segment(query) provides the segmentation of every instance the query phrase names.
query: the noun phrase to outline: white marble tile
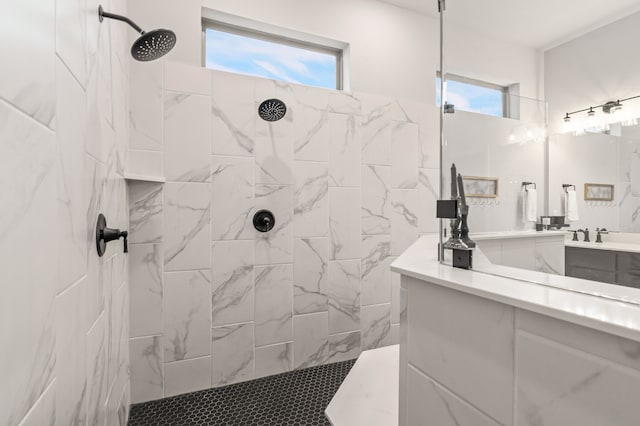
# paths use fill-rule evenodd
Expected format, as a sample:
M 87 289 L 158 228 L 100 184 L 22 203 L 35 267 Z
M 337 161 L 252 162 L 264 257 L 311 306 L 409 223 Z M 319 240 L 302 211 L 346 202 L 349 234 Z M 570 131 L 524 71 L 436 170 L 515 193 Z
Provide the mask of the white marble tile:
M 56 83 L 56 133 L 59 151 L 58 171 L 58 201 L 57 206 L 59 218 L 58 224 L 60 235 L 58 246 L 65 255 L 58 266 L 59 276 L 59 291 L 79 280 L 86 272 L 87 265 L 86 240 L 85 234 L 87 226 L 86 210 L 84 189 L 85 185 L 84 181 L 77 176 L 85 176 L 85 143 L 86 131 L 85 120 L 86 96 L 84 90 L 61 61 L 57 58 L 56 63 L 57 78 Z M 58 6 L 64 9 L 64 4 Z
M 241 323 L 253 321 L 254 307 L 254 241 L 220 241 L 212 243 L 212 322 L 214 326 Z
M 157 243 L 162 241 L 163 237 L 163 185 L 158 183 L 140 182 L 131 182 L 128 184 L 129 194 L 129 242 L 133 244 L 138 243 Z
M 135 175 L 158 177 L 164 177 L 164 153 L 159 151 L 137 150 L 128 150 L 127 155 L 127 164 L 126 168 L 128 173 Z
M 210 314 L 211 310 L 210 305 L 211 284 L 209 271 L 189 271 L 185 272 L 164 272 L 164 296 L 165 300 L 164 313 L 164 363 L 210 355 L 210 335 L 211 323 Z
M 210 186 L 206 184 L 192 183 L 165 183 L 164 188 L 164 220 L 166 225 L 164 231 L 164 252 L 165 271 L 180 270 L 205 269 L 210 268 Z
M 165 389 L 165 397 L 171 396 L 207 389 L 211 387 L 211 379 L 212 361 L 210 356 L 169 363 L 164 365 Z
M 104 192 L 106 177 L 105 166 L 100 163 L 95 161 L 92 156 L 85 156 L 87 177 L 85 180 L 86 188 L 87 218 L 86 239 L 87 260 L 88 294 L 88 314 L 90 323 L 94 322 L 103 309 L 105 301 L 105 294 L 104 281 L 102 274 L 104 261 L 99 257 L 95 248 L 95 232 L 94 225 L 99 213 L 103 212 L 105 207 Z M 109 248 L 107 250 L 113 250 L 113 247 Z
M 326 360 L 328 353 L 328 312 L 320 312 L 311 314 L 299 315 L 294 316 L 293 322 L 294 338 L 294 351 L 293 364 L 294 368 L 307 368 L 323 364 Z
M 360 114 L 361 110 L 361 103 L 359 99 L 354 94 L 342 91 L 329 92 L 329 112 L 333 113 L 350 114 Z
M 306 238 L 304 239 L 296 239 L 294 245 L 294 314 L 300 314 L 327 311 L 328 307 L 327 296 L 329 246 L 328 239 L 324 238 Z
M 261 346 L 292 341 L 293 274 L 292 265 L 276 265 L 255 267 L 255 342 L 256 346 Z
M 514 334 L 514 313 L 511 307 L 434 285 L 410 285 L 408 297 L 408 312 L 412 321 L 408 321 L 407 332 L 412 341 L 407 350 L 407 361 L 439 383 L 446 383 L 449 390 L 476 407 L 482 407 L 485 413 L 503 424 L 509 424 L 512 418 L 514 369 L 513 362 Z M 486 391 L 486 383 L 491 383 L 491 392 Z M 444 339 L 437 336 L 449 336 Z
M 439 223 L 436 217 L 436 209 L 439 191 L 439 178 L 440 174 L 439 169 L 419 169 L 418 182 L 418 231 L 421 233 L 429 233 L 438 232 Z
M 398 357 L 398 346 L 363 353 L 353 366 L 335 394 L 325 411 L 327 417 L 332 424 L 337 425 L 398 426 L 398 408 L 398 372 L 399 368 Z
M 138 403 L 162 398 L 164 385 L 163 374 L 162 347 L 163 347 L 162 336 L 150 336 L 141 338 L 131 339 L 129 342 L 131 383 L 131 397 L 132 403 Z
M 296 237 L 318 237 L 327 236 L 328 232 L 328 169 L 326 163 L 322 163 L 302 162 L 296 161 L 294 167 L 294 229 Z
M 260 347 L 255 347 L 255 377 L 258 378 L 281 373 L 292 370 L 293 356 L 293 342 Z
M 361 306 L 385 303 L 391 302 L 391 273 L 390 269 L 391 259 L 391 237 L 388 235 L 377 235 L 373 236 L 363 236 L 362 240 L 361 279 Z
M 88 406 L 87 419 L 87 424 L 97 424 L 106 416 L 104 403 L 107 396 L 108 388 L 107 367 L 108 361 L 107 356 L 106 315 L 103 311 L 87 334 L 87 402 Z
M 57 419 L 60 424 L 82 424 L 86 419 L 86 388 L 87 384 L 86 367 L 86 332 L 89 326 L 85 302 L 87 284 L 86 279 L 77 283 L 59 295 L 56 299 L 56 385 L 57 389 L 56 398 L 56 407 Z
M 362 165 L 362 234 L 367 235 L 386 234 L 390 234 L 391 230 L 391 167 L 386 166 Z
M 538 314 L 522 310 L 517 310 L 517 329 L 539 336 L 558 343 L 609 361 L 609 362 L 630 368 L 640 372 L 640 358 L 636 355 L 640 350 L 640 343 L 616 336 Z
M 255 178 L 257 183 L 270 184 L 293 184 L 293 124 L 290 118 L 291 114 L 287 114 L 284 118 L 276 122 L 268 122 L 259 118 L 256 127 L 255 145 L 254 150 L 256 165 Z
M 55 113 L 55 45 L 56 41 L 55 18 L 55 2 L 44 3 L 36 0 L 25 1 L 6 3 L 3 14 L 6 18 L 3 35 L 5 40 L 15 42 L 4 42 L 0 48 L 0 54 L 5 58 L 12 58 L 6 62 L 5 60 L 0 80 L 0 97 L 18 108 L 46 126 L 52 126 Z
M 451 426 L 498 426 L 498 424 L 466 402 L 439 385 L 409 364 L 407 369 L 408 425 L 419 424 L 428 418 L 434 425 Z
M 130 61 L 129 87 L 130 91 L 130 110 L 129 114 L 130 124 L 130 149 L 162 151 L 163 147 L 162 141 L 163 135 L 163 61 L 141 63 Z
M 325 90 L 306 86 L 297 85 L 293 87 L 295 100 L 294 135 L 294 160 L 320 161 L 327 162 L 329 158 L 329 153 L 328 144 L 330 135 L 328 121 L 328 108 L 330 92 Z
M 428 104 L 407 99 L 395 99 L 392 105 L 392 120 L 397 121 L 414 123 L 419 124 L 424 123 L 427 119 L 427 115 L 430 109 L 438 109 Z
M 361 126 L 359 117 L 353 115 L 329 114 L 329 127 L 330 131 L 329 152 L 329 185 L 339 187 L 355 187 L 360 186 L 361 142 Z
M 564 238 L 560 237 L 556 239 L 552 238 L 535 238 L 535 270 L 548 273 L 564 276 L 565 274 L 565 253 Z
M 130 273 L 129 283 L 131 304 L 130 315 L 130 337 L 138 337 L 162 334 L 163 330 L 162 316 L 163 300 L 162 270 L 163 265 L 161 244 L 130 244 L 129 251 Z
M 87 0 L 87 9 L 92 11 L 85 14 L 87 21 L 87 91 L 93 99 L 89 104 L 89 115 L 95 115 L 103 118 L 110 127 L 113 122 L 112 79 L 112 61 L 113 57 L 111 49 L 111 25 L 120 26 L 118 22 L 107 20 L 101 22 L 94 17 L 100 2 L 95 0 Z M 95 154 L 100 153 L 96 150 Z
M 164 98 L 164 172 L 168 181 L 192 182 L 205 182 L 210 180 L 211 153 L 210 136 L 211 127 L 210 122 L 210 97 L 176 92 L 165 91 Z
M 329 315 L 329 333 L 334 334 L 351 331 L 360 330 L 360 260 L 351 260 L 347 261 L 329 261 L 329 287 L 328 291 Z
M 339 362 L 357 358 L 360 354 L 361 350 L 361 333 L 357 331 L 355 332 L 351 332 L 333 335 L 330 335 L 328 339 L 329 343 L 327 361 L 329 363 Z
M 212 350 L 213 366 L 212 385 L 216 387 L 252 379 L 254 375 L 254 328 L 253 323 L 240 324 L 217 327 L 212 328 Z
M 411 189 L 416 188 L 418 181 L 418 171 L 419 159 L 418 155 L 419 141 L 419 129 L 418 125 L 413 123 L 399 122 L 393 121 L 391 127 L 391 140 L 392 188 Z
M 632 196 L 636 197 L 640 196 L 640 149 L 636 149 L 630 156 L 630 164 L 629 168 L 630 170 L 629 174 L 630 178 L 632 192 Z
M 391 327 L 391 345 L 398 345 L 400 342 L 400 325 L 397 323 L 393 324 L 392 322 Z
M 252 220 L 252 213 L 255 205 L 254 192 L 255 181 L 254 174 L 254 158 L 240 157 L 212 156 L 212 167 L 211 185 L 212 193 L 212 240 L 221 240 L 253 239 L 254 231 Z
M 516 354 L 517 393 L 515 418 L 518 424 L 526 425 L 566 423 L 567 419 L 573 424 L 592 426 L 608 424 L 633 425 L 638 419 L 637 392 L 640 386 L 640 372 L 626 368 L 603 359 L 527 333 L 518 332 Z
M 400 323 L 401 299 L 401 275 L 395 272 L 391 272 L 391 321 L 392 325 Z M 397 258 L 397 257 L 391 257 L 390 260 L 392 264 Z
M 275 223 L 273 229 L 265 233 L 261 233 L 255 230 L 256 256 L 256 263 L 262 265 L 269 264 L 288 263 L 293 262 L 293 186 L 289 185 L 260 185 L 255 186 L 255 210 L 267 209 L 273 213 L 275 218 Z
M 21 426 L 37 426 L 62 424 L 57 411 L 56 402 L 58 395 L 61 391 L 58 389 L 57 380 L 54 380 L 47 388 L 19 424 Z
M 360 258 L 360 226 L 361 215 L 360 211 L 361 205 L 360 198 L 361 196 L 359 188 L 329 188 L 329 205 L 330 259 L 334 260 L 353 259 Z
M 284 81 L 261 78 L 254 78 L 255 84 L 255 107 L 257 108 L 264 100 L 276 98 L 284 102 L 287 106 L 287 112 L 282 120 L 291 123 L 293 120 L 293 115 L 291 111 L 294 100 L 293 85 Z M 257 124 L 268 123 L 267 122 L 260 119 Z
M 391 324 L 391 305 L 388 303 L 384 304 L 371 306 L 363 306 L 361 310 L 361 332 L 362 338 L 361 347 L 363 351 L 391 345 L 391 334 L 390 330 Z
M 212 73 L 212 151 L 214 155 L 253 156 L 254 150 L 255 128 L 257 115 L 254 103 L 255 78 L 237 74 L 216 71 Z
M 424 120 L 420 124 L 420 167 L 430 169 L 439 169 L 439 164 L 440 131 L 439 116 L 439 108 L 434 106 L 428 106 L 428 110 Z
M 416 190 L 392 190 L 391 196 L 392 200 L 391 233 L 391 255 L 401 255 L 418 237 L 418 191 Z
M 389 98 L 364 94 L 357 94 L 362 103 L 362 162 L 366 164 L 391 165 L 391 136 L 392 100 Z
M 2 340 L 11 344 L 11 351 L 3 351 L 0 373 L 4 382 L 12 385 L 0 387 L 0 424 L 17 424 L 52 380 L 55 361 L 54 298 L 57 288 L 56 277 L 58 242 L 55 226 L 51 226 L 56 215 L 50 215 L 48 220 L 43 220 L 43 212 L 54 212 L 56 204 L 56 162 L 57 158 L 55 134 L 0 100 L 0 162 L 0 191 L 3 200 L 11 200 L 0 204 L 0 257 L 2 261 L 2 277 L 3 296 L 0 300 L 0 319 L 3 324 L 28 324 L 28 333 L 21 327 L 3 327 Z M 27 7 L 22 5 L 10 5 L 9 14 L 12 7 Z
M 167 61 L 164 61 L 164 89 L 179 92 L 184 92 L 192 94 L 210 96 L 212 88 L 212 72 L 204 67 L 188 65 L 180 63 Z
M 535 254 L 535 239 L 528 238 L 526 239 L 506 239 L 502 241 L 502 265 L 529 270 L 534 270 L 536 261 Z

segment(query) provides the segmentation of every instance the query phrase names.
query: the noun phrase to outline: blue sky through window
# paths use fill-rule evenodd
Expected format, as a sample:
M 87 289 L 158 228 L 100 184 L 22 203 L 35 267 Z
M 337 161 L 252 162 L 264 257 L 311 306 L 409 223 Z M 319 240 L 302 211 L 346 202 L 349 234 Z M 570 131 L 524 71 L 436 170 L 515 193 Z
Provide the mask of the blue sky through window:
M 206 33 L 206 68 L 239 73 L 295 83 L 331 89 L 336 89 L 337 84 L 336 65 L 337 58 L 333 55 L 234 34 L 207 28 Z
M 446 101 L 451 104 L 454 104 L 456 109 L 474 112 L 501 117 L 504 117 L 503 94 L 501 90 L 461 82 L 453 80 L 447 80 L 447 88 L 446 86 L 447 97 Z M 440 80 L 438 76 L 436 79 L 436 98 L 437 105 L 440 105 Z

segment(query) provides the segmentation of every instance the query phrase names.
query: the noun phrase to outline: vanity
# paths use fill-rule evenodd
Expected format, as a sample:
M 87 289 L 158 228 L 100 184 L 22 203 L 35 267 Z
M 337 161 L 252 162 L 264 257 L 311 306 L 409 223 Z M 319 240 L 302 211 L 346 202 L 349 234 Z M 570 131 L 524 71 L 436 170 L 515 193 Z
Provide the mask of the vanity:
M 609 234 L 603 243 L 566 240 L 565 245 L 565 272 L 567 276 L 586 279 L 636 288 L 640 288 L 640 242 L 635 234 Z
M 474 255 L 477 270 L 457 269 L 437 261 L 437 236 L 428 235 L 421 238 L 392 264 L 392 271 L 401 274 L 399 414 L 399 425 L 522 425 L 638 426 L 640 419 L 640 289 L 624 288 L 581 279 L 494 265 L 492 270 L 480 248 Z M 606 254 L 608 250 L 590 249 L 596 256 Z

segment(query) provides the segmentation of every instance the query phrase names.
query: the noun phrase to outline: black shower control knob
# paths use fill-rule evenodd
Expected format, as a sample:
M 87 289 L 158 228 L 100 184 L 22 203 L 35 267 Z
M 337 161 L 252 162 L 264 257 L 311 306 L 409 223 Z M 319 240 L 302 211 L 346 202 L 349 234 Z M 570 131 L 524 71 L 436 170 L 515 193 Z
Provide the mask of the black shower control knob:
M 256 230 L 260 232 L 267 232 L 273 229 L 275 225 L 275 218 L 272 212 L 268 210 L 263 209 L 256 212 L 253 218 L 253 223 Z
M 99 257 L 102 257 L 106 251 L 106 246 L 108 242 L 123 238 L 124 249 L 124 253 L 128 253 L 128 232 L 113 228 L 108 228 L 105 216 L 103 214 L 99 214 L 96 225 L 96 246 Z

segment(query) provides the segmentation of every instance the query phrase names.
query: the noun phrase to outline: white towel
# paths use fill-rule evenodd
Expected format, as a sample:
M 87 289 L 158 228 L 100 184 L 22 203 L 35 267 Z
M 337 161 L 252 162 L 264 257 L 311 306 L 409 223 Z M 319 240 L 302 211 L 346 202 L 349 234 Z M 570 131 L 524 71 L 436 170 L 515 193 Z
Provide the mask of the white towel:
M 571 188 L 567 188 L 565 199 L 565 216 L 567 221 L 578 221 L 579 219 L 578 211 L 577 198 L 576 191 Z
M 537 192 L 535 188 L 530 188 L 525 190 L 524 194 L 523 203 L 523 222 L 537 222 Z

